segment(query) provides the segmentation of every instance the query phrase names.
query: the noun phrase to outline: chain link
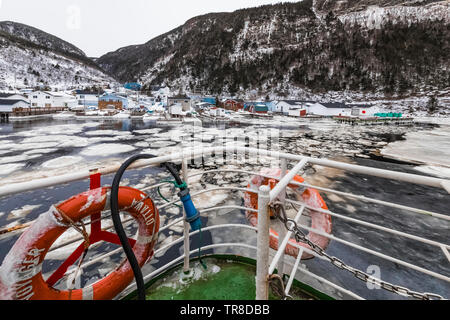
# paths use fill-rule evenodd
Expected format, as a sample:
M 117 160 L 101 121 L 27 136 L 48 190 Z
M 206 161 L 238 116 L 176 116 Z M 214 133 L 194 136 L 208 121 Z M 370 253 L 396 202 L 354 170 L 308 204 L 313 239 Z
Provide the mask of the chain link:
M 268 280 L 269 284 L 272 289 L 273 292 L 277 295 L 283 300 L 292 299 L 292 297 L 288 295 L 286 295 L 285 290 L 284 282 L 283 278 L 279 275 L 275 274 L 271 274 L 273 275 L 268 276 Z
M 341 260 L 336 257 L 328 255 L 321 247 L 309 240 L 305 234 L 299 227 L 297 223 L 292 219 L 287 218 L 286 212 L 283 204 L 278 202 L 270 206 L 275 214 L 275 217 L 281 221 L 289 232 L 293 232 L 297 242 L 302 242 L 310 246 L 313 251 L 320 256 L 327 258 L 334 266 L 342 270 L 345 270 L 351 273 L 358 279 L 367 283 L 373 284 L 387 291 L 403 296 L 411 297 L 420 300 L 430 300 L 434 299 L 439 300 L 445 300 L 442 296 L 430 293 L 421 293 L 410 290 L 410 289 L 399 286 L 377 279 L 362 271 L 349 266 Z

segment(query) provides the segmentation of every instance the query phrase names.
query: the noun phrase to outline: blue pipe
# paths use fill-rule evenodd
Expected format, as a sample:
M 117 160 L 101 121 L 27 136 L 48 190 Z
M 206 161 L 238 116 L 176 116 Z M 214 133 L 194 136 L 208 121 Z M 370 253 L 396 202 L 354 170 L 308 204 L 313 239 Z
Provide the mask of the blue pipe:
M 187 189 L 182 190 L 178 195 L 180 198 L 183 204 L 186 214 L 186 221 L 190 224 L 192 231 L 196 231 L 201 229 L 202 225 L 202 223 L 200 219 L 200 214 L 198 210 L 196 209 L 191 197 L 189 189 L 185 188 Z

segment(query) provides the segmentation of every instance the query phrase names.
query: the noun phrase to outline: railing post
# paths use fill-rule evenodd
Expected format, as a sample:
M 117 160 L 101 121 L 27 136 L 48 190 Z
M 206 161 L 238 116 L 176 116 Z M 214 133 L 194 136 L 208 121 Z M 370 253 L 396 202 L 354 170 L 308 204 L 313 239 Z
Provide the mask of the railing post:
M 183 207 L 184 225 L 184 252 L 185 256 L 184 261 L 184 266 L 183 270 L 185 274 L 189 273 L 190 271 L 190 225 L 186 220 L 186 212 L 184 208 Z M 182 165 L 183 179 L 187 184 L 188 181 L 188 169 L 187 160 L 183 157 L 182 161 Z
M 259 190 L 258 201 L 258 224 L 257 247 L 257 264 L 256 287 L 256 300 L 268 300 L 268 280 L 269 258 L 269 239 L 270 241 L 269 225 L 270 219 L 269 214 L 270 190 L 269 186 L 261 186 Z
M 284 275 L 284 267 L 285 255 L 284 250 L 281 256 L 277 267 L 278 269 L 279 275 L 283 277 Z M 287 162 L 286 158 L 281 158 L 281 172 L 280 181 L 283 179 L 287 172 Z M 279 247 L 281 244 L 282 239 L 286 238 L 287 231 L 284 225 L 280 222 L 278 223 L 281 225 L 278 242 Z M 280 201 L 282 201 L 283 205 L 285 204 L 286 193 L 286 189 L 284 189 L 281 193 L 279 197 Z

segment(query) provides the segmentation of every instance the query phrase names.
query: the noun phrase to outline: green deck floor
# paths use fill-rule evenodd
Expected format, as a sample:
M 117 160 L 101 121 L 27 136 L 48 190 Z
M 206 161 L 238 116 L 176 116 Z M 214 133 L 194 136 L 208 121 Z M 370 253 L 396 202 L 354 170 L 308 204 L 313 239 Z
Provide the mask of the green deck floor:
M 203 260 L 207 266 L 206 271 L 199 262 L 193 262 L 191 278 L 185 278 L 181 268 L 173 270 L 163 278 L 159 278 L 147 288 L 147 300 L 255 300 L 255 279 L 256 269 L 254 265 L 249 264 L 232 260 L 225 260 L 212 258 L 208 258 Z M 305 293 L 298 288 L 293 288 L 291 294 L 295 300 L 312 300 L 312 296 Z M 272 291 L 270 295 L 270 300 L 280 300 Z

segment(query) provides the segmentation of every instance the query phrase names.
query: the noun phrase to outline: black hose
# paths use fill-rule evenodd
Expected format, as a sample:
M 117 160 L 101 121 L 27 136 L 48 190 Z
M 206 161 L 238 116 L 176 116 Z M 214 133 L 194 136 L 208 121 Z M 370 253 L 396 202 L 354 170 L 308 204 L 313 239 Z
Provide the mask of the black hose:
M 182 179 L 180 178 L 178 170 L 175 167 L 176 165 L 172 163 L 165 163 L 163 164 L 166 168 L 171 174 L 174 178 L 177 184 L 181 186 L 183 183 Z M 181 190 L 185 190 L 186 188 L 187 187 L 183 187 L 179 189 Z
M 115 229 L 134 274 L 137 286 L 138 300 L 145 300 L 146 297 L 145 292 L 145 286 L 141 269 L 132 249 L 130 245 L 121 221 L 119 213 L 118 196 L 119 192 L 120 182 L 126 169 L 135 162 L 142 159 L 150 159 L 155 157 L 151 155 L 136 155 L 125 162 L 118 171 L 115 176 L 112 185 L 110 202 L 112 218 Z

